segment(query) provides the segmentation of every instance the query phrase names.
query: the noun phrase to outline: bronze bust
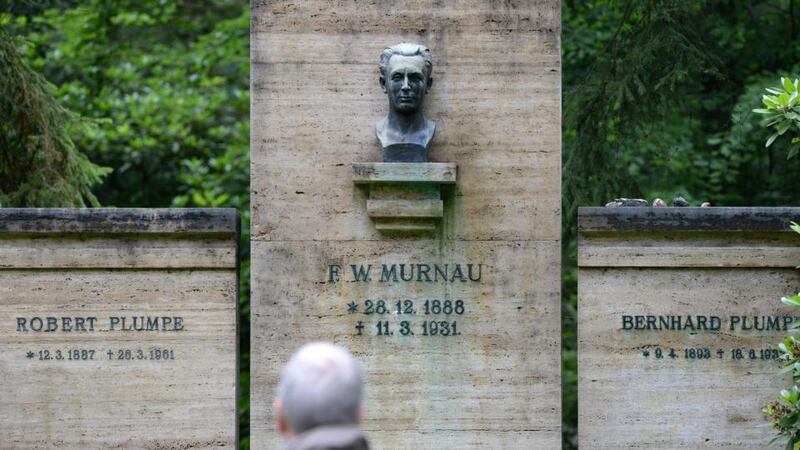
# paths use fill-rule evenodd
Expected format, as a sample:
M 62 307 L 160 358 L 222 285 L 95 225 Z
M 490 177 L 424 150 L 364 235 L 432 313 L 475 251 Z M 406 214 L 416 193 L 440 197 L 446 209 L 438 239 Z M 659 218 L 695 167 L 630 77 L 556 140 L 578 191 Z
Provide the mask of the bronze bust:
M 382 146 L 384 162 L 426 162 L 428 146 L 435 132 L 435 123 L 423 116 L 421 109 L 424 98 L 432 84 L 432 59 L 430 50 L 422 45 L 407 43 L 400 43 L 384 50 L 380 57 L 380 84 L 389 101 L 389 114 L 375 124 L 376 135 Z

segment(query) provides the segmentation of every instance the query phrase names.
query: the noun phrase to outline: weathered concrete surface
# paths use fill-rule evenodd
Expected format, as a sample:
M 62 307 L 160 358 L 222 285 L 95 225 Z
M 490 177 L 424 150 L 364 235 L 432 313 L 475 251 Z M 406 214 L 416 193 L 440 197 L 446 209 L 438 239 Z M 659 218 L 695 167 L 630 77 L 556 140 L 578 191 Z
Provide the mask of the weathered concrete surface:
M 183 211 L 179 210 L 0 210 L 0 379 L 3 387 L 0 396 L 0 448 L 169 449 L 202 448 L 235 448 L 237 444 L 237 269 L 236 258 L 238 215 L 234 210 Z M 111 317 L 135 317 L 172 317 L 172 331 L 123 331 L 120 322 L 111 330 Z M 56 318 L 58 330 L 46 332 L 48 317 Z M 78 332 L 76 318 L 84 318 L 84 329 Z M 180 317 L 180 331 L 175 331 L 175 317 Z M 64 331 L 64 317 L 69 319 L 69 331 Z M 37 332 L 37 317 L 45 322 Z M 96 316 L 92 328 L 87 321 Z
M 724 233 L 744 232 L 775 233 L 786 233 L 790 231 L 790 222 L 798 220 L 797 208 L 787 207 L 716 207 L 712 208 L 696 207 L 664 208 L 636 207 L 627 207 L 620 209 L 612 209 L 600 207 L 581 208 L 580 216 L 579 231 L 586 233 L 617 232 L 651 232 L 656 231 L 662 233 L 673 232 Z
M 346 346 L 365 363 L 368 379 L 365 428 L 379 448 L 425 448 L 448 433 L 462 435 L 457 440 L 476 442 L 476 448 L 492 447 L 512 435 L 534 448 L 558 448 L 560 444 L 560 381 L 559 358 L 560 351 L 559 294 L 560 248 L 557 242 L 449 242 L 440 247 L 436 241 L 342 242 L 255 242 L 252 249 L 259 255 L 252 267 L 254 285 L 269 294 L 270 303 L 255 308 L 253 339 L 261 344 L 251 364 L 254 373 L 252 411 L 260 439 L 272 422 L 270 404 L 279 369 L 272 360 L 291 354 L 301 341 L 330 340 Z M 438 282 L 414 281 L 380 282 L 380 267 L 385 262 L 412 263 L 434 261 L 452 264 L 481 261 L 481 281 Z M 464 299 L 464 314 L 424 315 L 424 299 Z M 420 336 L 420 321 L 433 319 L 458 322 L 460 336 Z M 390 312 L 383 316 L 348 313 L 346 304 L 354 300 L 363 312 L 365 299 L 386 299 Z M 350 264 L 372 264 L 372 283 L 353 282 Z M 395 302 L 412 298 L 416 315 L 397 315 Z M 342 264 L 342 282 L 325 282 L 330 264 Z M 375 321 L 389 320 L 394 336 L 375 336 Z M 415 336 L 399 336 L 398 321 L 409 320 L 415 327 Z M 354 327 L 358 320 L 363 321 L 370 336 L 356 336 Z M 386 433 L 404 432 L 402 440 L 387 440 Z M 256 440 L 257 448 L 272 447 Z M 273 435 L 269 444 L 277 443 Z
M 256 450 L 281 446 L 270 407 L 281 366 L 301 343 L 317 339 L 333 340 L 349 347 L 363 362 L 367 372 L 367 400 L 364 425 L 375 448 L 512 448 L 551 449 L 560 447 L 560 276 L 560 1 L 548 0 L 512 2 L 453 1 L 337 2 L 314 0 L 306 2 L 254 1 L 252 27 L 252 284 L 251 443 Z M 433 238 L 390 239 L 382 235 L 368 215 L 367 189 L 353 184 L 353 164 L 383 160 L 372 124 L 386 114 L 388 103 L 378 84 L 378 56 L 385 47 L 404 41 L 425 43 L 434 53 L 433 86 L 425 101 L 425 116 L 438 123 L 429 154 L 430 161 L 455 163 L 458 167 L 457 184 L 443 189 L 443 216 Z M 382 264 L 433 265 L 482 264 L 482 281 L 428 282 L 379 282 Z M 365 302 L 382 299 L 393 307 L 398 300 L 412 300 L 415 314 L 364 315 Z M 462 315 L 424 315 L 423 303 L 432 299 L 466 302 Z M 458 323 L 459 335 L 422 337 L 422 324 L 431 319 Z M 373 282 L 353 282 L 350 265 L 373 265 Z M 339 265 L 346 280 L 329 284 L 330 265 Z M 376 321 L 388 322 L 392 336 L 376 336 Z M 403 320 L 413 325 L 415 335 L 399 335 Z M 358 303 L 358 312 L 348 313 L 346 304 Z M 357 322 L 367 325 L 358 337 Z
M 392 182 L 416 182 L 446 184 L 454 184 L 456 181 L 457 165 L 452 163 L 360 163 L 353 166 L 353 182 L 357 184 L 368 184 Z
M 797 249 L 800 239 L 774 218 L 787 222 L 800 218 L 799 208 L 699 208 L 619 209 L 582 208 L 579 214 L 579 303 L 578 307 L 579 379 L 579 439 L 582 447 L 605 449 L 638 448 L 668 449 L 687 448 L 763 449 L 773 436 L 761 413 L 762 406 L 773 399 L 791 380 L 777 374 L 780 367 L 771 351 L 787 332 L 773 329 L 749 329 L 741 317 L 747 317 L 751 328 L 755 317 L 793 317 L 798 312 L 781 304 L 780 297 L 800 291 L 800 273 L 794 268 L 800 261 Z M 644 316 L 640 327 L 647 328 L 647 316 L 687 316 L 719 319 L 719 329 L 627 329 L 622 316 Z M 687 351 L 708 349 L 707 357 L 692 356 Z
M 0 233 L 44 234 L 51 233 L 62 235 L 82 233 L 107 234 L 205 234 L 212 234 L 218 238 L 236 235 L 238 228 L 237 212 L 231 209 L 199 208 L 182 208 L 168 209 L 146 208 L 98 208 L 76 209 L 46 208 L 5 208 L 0 211 Z

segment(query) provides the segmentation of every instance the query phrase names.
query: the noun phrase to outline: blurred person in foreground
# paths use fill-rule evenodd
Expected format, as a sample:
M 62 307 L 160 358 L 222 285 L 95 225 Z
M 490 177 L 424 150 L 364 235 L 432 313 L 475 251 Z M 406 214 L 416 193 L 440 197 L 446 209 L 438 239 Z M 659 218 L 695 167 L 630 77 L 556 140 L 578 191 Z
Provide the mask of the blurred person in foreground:
M 278 428 L 287 441 L 285 450 L 368 450 L 369 446 L 360 428 L 363 387 L 362 373 L 358 361 L 344 348 L 328 343 L 319 342 L 304 345 L 291 358 L 283 370 L 274 405 Z

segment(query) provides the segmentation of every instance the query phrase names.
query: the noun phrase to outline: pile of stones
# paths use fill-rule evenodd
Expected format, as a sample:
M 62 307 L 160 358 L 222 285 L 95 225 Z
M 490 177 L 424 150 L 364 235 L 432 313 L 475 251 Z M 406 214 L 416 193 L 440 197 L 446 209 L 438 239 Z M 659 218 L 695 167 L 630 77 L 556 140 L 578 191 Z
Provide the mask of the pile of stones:
M 645 199 L 618 198 L 604 205 L 608 207 L 668 207 L 667 203 L 662 198 L 657 198 L 653 200 L 652 205 Z M 686 207 L 691 206 L 687 200 L 680 196 L 678 196 L 672 200 L 671 206 L 676 207 Z M 711 202 L 701 202 L 700 207 L 712 207 Z

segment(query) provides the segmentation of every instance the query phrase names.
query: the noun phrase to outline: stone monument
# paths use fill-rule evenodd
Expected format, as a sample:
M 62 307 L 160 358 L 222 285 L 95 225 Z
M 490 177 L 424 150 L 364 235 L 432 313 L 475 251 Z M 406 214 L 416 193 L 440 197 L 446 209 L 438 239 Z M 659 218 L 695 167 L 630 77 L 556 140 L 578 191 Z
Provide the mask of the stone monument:
M 476 1 L 373 3 L 312 0 L 305 2 L 254 2 L 251 29 L 252 74 L 252 203 L 251 444 L 258 449 L 281 448 L 271 407 L 282 363 L 303 343 L 322 339 L 343 345 L 362 361 L 366 379 L 365 430 L 375 449 L 436 448 L 508 448 L 551 449 L 561 447 L 560 332 L 560 1 L 547 0 L 504 3 L 493 8 Z
M 237 254 L 239 219 L 236 210 L 84 209 L 0 209 L 0 413 L 0 448 L 140 449 L 231 448 L 237 447 L 237 389 L 238 385 L 237 348 L 238 275 Z
M 765 448 L 774 435 L 760 409 L 791 383 L 788 375 L 780 376 L 777 345 L 798 321 L 797 311 L 781 304 L 780 297 L 800 291 L 800 272 L 794 268 L 800 263 L 800 238 L 788 228 L 790 221 L 800 220 L 800 208 L 583 208 L 579 209 L 578 356 L 579 378 L 579 442 L 595 449 Z

